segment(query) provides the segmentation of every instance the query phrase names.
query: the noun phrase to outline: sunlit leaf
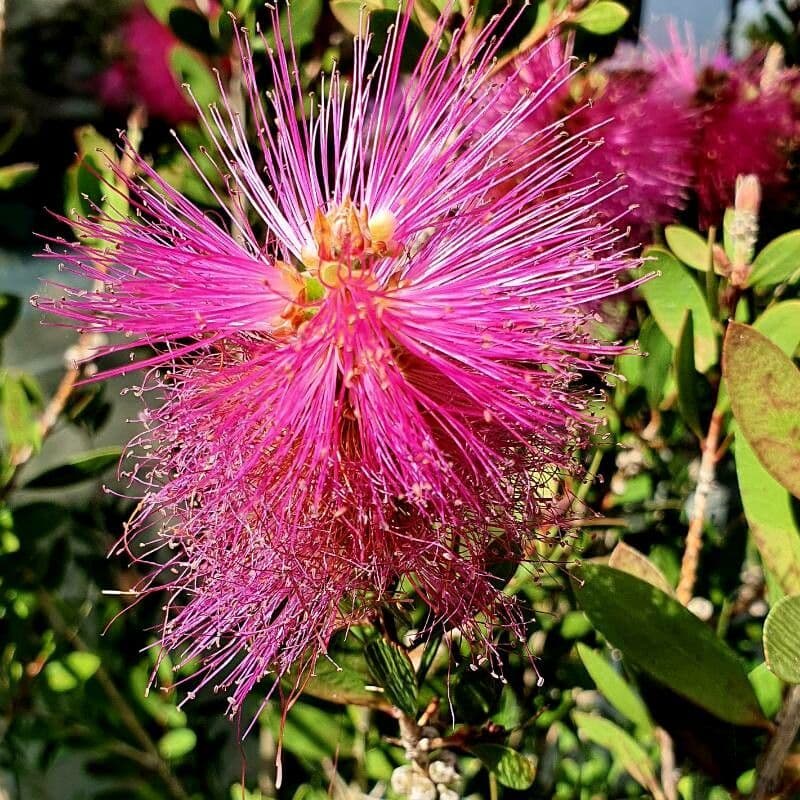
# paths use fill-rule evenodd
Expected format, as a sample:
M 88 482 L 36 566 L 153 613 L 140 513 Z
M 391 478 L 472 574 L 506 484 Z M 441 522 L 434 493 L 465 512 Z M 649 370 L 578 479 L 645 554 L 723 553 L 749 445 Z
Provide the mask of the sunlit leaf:
M 183 45 L 172 48 L 170 55 L 170 67 L 177 80 L 181 85 L 186 84 L 190 87 L 191 94 L 202 108 L 219 99 L 219 88 L 216 80 L 206 64 L 194 53 Z
M 694 269 L 705 272 L 710 264 L 708 242 L 694 230 L 680 225 L 668 225 L 664 231 L 665 237 L 671 251 L 681 262 Z
M 608 565 L 616 569 L 626 572 L 647 582 L 668 594 L 674 594 L 673 588 L 661 570 L 641 552 L 623 542 L 618 542 L 609 558 Z
M 776 345 L 752 327 L 731 322 L 726 336 L 723 360 L 723 369 L 734 415 L 741 432 L 771 475 L 796 496 L 800 496 L 800 380 L 800 373 L 789 358 Z
M 676 348 L 679 342 L 687 310 L 692 312 L 695 344 L 694 358 L 697 369 L 704 373 L 717 362 L 718 352 L 716 331 L 706 303 L 705 293 L 698 284 L 674 256 L 663 248 L 651 247 L 645 253 L 651 260 L 646 263 L 646 270 L 658 270 L 661 274 L 649 280 L 639 287 L 658 325 L 672 346 Z
M 788 356 L 792 357 L 800 345 L 800 300 L 789 300 L 769 306 L 753 323 L 753 327 L 765 336 L 777 346 Z
M 600 0 L 588 6 L 575 17 L 575 23 L 588 32 L 597 35 L 606 35 L 616 32 L 625 24 L 630 14 L 629 10 L 621 3 L 610 0 Z
M 782 706 L 784 684 L 769 668 L 766 663 L 762 663 L 749 672 L 748 677 L 764 714 L 768 719 L 772 719 Z
M 780 236 L 769 243 L 758 254 L 753 262 L 748 284 L 754 288 L 763 289 L 789 280 L 795 276 L 800 276 L 800 230 L 795 230 Z
M 735 446 L 735 461 L 740 494 L 751 535 L 756 544 L 765 565 L 777 580 L 782 590 L 788 594 L 800 594 L 800 531 L 793 511 L 791 495 L 767 472 L 743 436 L 737 436 Z
M 656 796 L 661 796 L 655 776 L 654 766 L 646 751 L 627 732 L 611 721 L 602 717 L 579 711 L 572 711 L 572 717 L 580 732 L 591 741 L 608 750 L 621 765 L 637 782 Z

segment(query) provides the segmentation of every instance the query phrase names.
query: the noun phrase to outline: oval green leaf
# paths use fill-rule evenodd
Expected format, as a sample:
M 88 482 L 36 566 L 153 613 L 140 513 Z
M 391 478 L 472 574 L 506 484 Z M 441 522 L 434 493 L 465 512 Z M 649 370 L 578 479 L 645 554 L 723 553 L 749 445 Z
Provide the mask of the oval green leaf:
M 787 683 L 800 684 L 800 596 L 783 597 L 771 610 L 764 625 L 763 642 L 766 663 L 772 672 Z
M 196 745 L 197 739 L 195 732 L 189 728 L 179 728 L 166 732 L 157 743 L 158 750 L 161 756 L 167 760 L 178 759 L 186 755 L 192 751 Z
M 669 688 L 724 720 L 739 725 L 762 726 L 765 721 L 740 659 L 709 628 L 674 599 L 648 583 L 611 567 L 585 563 L 580 570 L 576 593 L 579 601 L 597 630 L 631 662 Z
M 763 289 L 790 280 L 793 276 L 800 275 L 800 230 L 795 230 L 778 237 L 766 245 L 764 249 L 760 251 L 753 262 L 748 284 L 756 289 Z
M 496 777 L 499 783 L 509 788 L 519 791 L 527 790 L 531 786 L 535 778 L 536 770 L 534 762 L 528 757 L 508 747 L 495 744 L 472 745 L 471 750 Z
M 599 0 L 588 7 L 575 17 L 575 23 L 588 32 L 597 35 L 608 35 L 620 29 L 628 19 L 630 12 L 625 6 L 612 0 Z
M 668 225 L 664 232 L 667 243 L 672 252 L 680 261 L 696 270 L 704 272 L 708 270 L 710 260 L 708 244 L 706 240 L 695 231 L 687 227 L 678 225 Z
M 764 335 L 750 326 L 731 322 L 726 335 L 723 358 L 723 370 L 734 415 L 742 433 L 769 473 L 794 495 L 800 497 L 800 373 L 789 358 Z
M 694 360 L 697 370 L 704 373 L 717 362 L 718 354 L 715 328 L 707 306 L 704 291 L 674 256 L 664 248 L 652 247 L 645 252 L 650 260 L 646 265 L 647 270 L 657 270 L 660 274 L 641 285 L 639 290 L 645 299 L 659 327 L 673 347 L 678 346 L 687 310 L 692 312 L 695 344 Z

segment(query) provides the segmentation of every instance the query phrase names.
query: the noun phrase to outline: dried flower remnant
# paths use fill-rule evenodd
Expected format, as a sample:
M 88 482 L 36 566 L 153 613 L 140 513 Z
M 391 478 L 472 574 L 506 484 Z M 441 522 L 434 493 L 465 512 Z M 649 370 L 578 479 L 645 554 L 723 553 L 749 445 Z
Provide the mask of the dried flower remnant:
M 156 396 L 143 433 L 131 444 L 132 475 L 145 492 L 123 542 L 135 559 L 154 568 L 141 591 L 163 591 L 167 600 L 162 645 L 202 664 L 192 679 L 228 693 L 232 713 L 262 678 L 299 669 L 297 690 L 334 633 L 394 598 L 399 579 L 410 579 L 438 621 L 472 641 L 477 657 L 497 662 L 495 622 L 522 635 L 520 616 L 489 575 L 492 559 L 527 551 L 532 530 L 553 513 L 540 485 L 556 469 L 574 469 L 572 453 L 593 428 L 581 375 L 604 370 L 614 347 L 590 339 L 585 310 L 619 291 L 618 277 L 632 262 L 618 253 L 617 232 L 595 219 L 602 194 L 589 188 L 552 192 L 586 155 L 587 143 L 553 128 L 524 135 L 509 151 L 526 147 L 527 173 L 501 196 L 494 190 L 518 171 L 513 159 L 493 153 L 494 142 L 521 129 L 562 84 L 538 94 L 524 93 L 487 127 L 491 98 L 488 79 L 505 19 L 498 16 L 468 45 L 456 31 L 445 53 L 440 50 L 445 18 L 424 49 L 407 87 L 412 115 L 395 114 L 400 63 L 409 23 L 408 8 L 399 11 L 377 66 L 369 60 L 369 37 L 356 39 L 350 93 L 336 70 L 324 81 L 315 109 L 304 116 L 290 50 L 267 50 L 275 87 L 264 99 L 259 93 L 248 43 L 242 36 L 243 72 L 258 144 L 256 154 L 227 99 L 201 113 L 232 194 L 218 198 L 230 224 L 224 229 L 140 161 L 141 180 L 127 183 L 137 220 L 73 220 L 86 242 L 60 243 L 66 268 L 104 284 L 96 293 L 64 288 L 62 299 L 38 304 L 88 330 L 126 335 L 125 347 L 155 345 L 144 384 Z M 268 235 L 259 237 L 241 208 L 244 197 Z M 102 236 L 109 250 L 90 244 Z

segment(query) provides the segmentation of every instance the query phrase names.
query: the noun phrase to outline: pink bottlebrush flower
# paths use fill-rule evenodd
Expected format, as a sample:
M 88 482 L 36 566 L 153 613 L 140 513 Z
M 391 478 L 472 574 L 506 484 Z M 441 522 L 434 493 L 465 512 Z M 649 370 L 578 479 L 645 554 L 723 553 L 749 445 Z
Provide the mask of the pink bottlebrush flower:
M 605 204 L 604 212 L 612 216 L 624 215 L 634 241 L 648 241 L 652 225 L 672 223 L 687 203 L 693 175 L 692 155 L 698 124 L 698 115 L 694 105 L 696 82 L 688 53 L 677 41 L 671 53 L 637 53 L 633 58 L 617 59 L 604 69 L 595 71 L 587 81 L 584 99 L 590 101 L 589 105 L 571 118 L 568 127 L 575 131 L 586 130 L 590 139 L 603 142 L 576 168 L 576 178 L 587 178 L 593 175 L 606 181 L 619 174 L 626 187 Z
M 737 175 L 752 174 L 757 176 L 762 187 L 765 205 L 776 207 L 785 199 L 789 180 L 789 153 L 798 136 L 798 108 L 793 93 L 797 78 L 795 71 L 779 70 L 776 75 L 769 75 L 767 64 L 763 68 L 761 58 L 735 63 L 719 59 L 703 71 L 700 81 L 700 98 L 703 114 L 703 123 L 695 154 L 695 186 L 698 198 L 700 222 L 703 227 L 721 224 L 724 210 L 733 204 Z
M 124 54 L 99 76 L 98 91 L 101 102 L 112 108 L 123 109 L 140 102 L 151 115 L 172 124 L 190 121 L 196 119 L 196 110 L 188 101 L 181 89 L 170 67 L 170 54 L 179 43 L 168 27 L 155 18 L 143 4 L 137 3 L 132 8 L 118 32 Z
M 258 147 L 251 151 L 243 123 L 226 99 L 202 115 L 230 192 L 219 200 L 228 224 L 198 209 L 139 159 L 140 180 L 126 180 L 137 219 L 74 221 L 86 243 L 65 243 L 64 266 L 102 285 L 95 291 L 62 288 L 63 298 L 37 303 L 86 330 L 125 335 L 121 348 L 152 344 L 157 352 L 137 366 L 151 367 L 144 384 L 157 398 L 128 454 L 145 495 L 124 539 L 130 553 L 154 571 L 141 590 L 165 592 L 164 648 L 201 661 L 195 682 L 228 692 L 233 711 L 264 675 L 308 674 L 335 631 L 392 601 L 402 578 L 416 587 L 438 622 L 461 631 L 485 657 L 496 658 L 496 621 L 521 637 L 523 620 L 489 573 L 494 559 L 532 552 L 533 531 L 554 521 L 546 486 L 557 469 L 574 470 L 574 452 L 593 428 L 583 374 L 604 370 L 615 348 L 589 337 L 591 308 L 621 290 L 617 279 L 633 262 L 619 252 L 618 234 L 596 214 L 610 189 L 593 185 L 555 192 L 591 147 L 583 139 L 525 126 L 563 85 L 556 79 L 546 92 L 520 94 L 499 117 L 492 109 L 491 73 L 501 16 L 468 44 L 459 30 L 442 51 L 443 18 L 406 85 L 408 114 L 397 114 L 396 93 L 409 18 L 408 6 L 399 13 L 378 66 L 370 59 L 368 39 L 356 39 L 350 89 L 336 70 L 326 80 L 306 117 L 291 50 L 268 51 L 275 87 L 264 99 L 257 88 L 248 42 L 242 40 L 244 80 Z M 496 141 L 527 131 L 501 155 L 493 151 Z M 526 152 L 524 175 L 514 159 L 518 147 Z M 502 195 L 494 189 L 518 177 Z

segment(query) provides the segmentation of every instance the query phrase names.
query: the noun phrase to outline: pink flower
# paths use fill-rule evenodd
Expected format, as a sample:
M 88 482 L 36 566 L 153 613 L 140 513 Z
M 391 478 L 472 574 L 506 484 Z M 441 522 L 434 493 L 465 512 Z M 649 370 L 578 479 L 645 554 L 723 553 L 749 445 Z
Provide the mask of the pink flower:
M 109 107 L 123 109 L 135 103 L 141 103 L 151 115 L 172 124 L 195 120 L 196 112 L 181 90 L 170 66 L 170 57 L 173 50 L 179 43 L 170 30 L 152 15 L 145 5 L 137 3 L 130 11 L 119 32 L 124 54 L 100 75 L 98 90 L 101 101 Z
M 693 102 L 696 86 L 693 65 L 687 52 L 673 36 L 676 45 L 671 53 L 646 52 L 619 56 L 604 69 L 594 72 L 587 83 L 584 99 L 592 102 L 572 118 L 567 126 L 574 131 L 585 130 L 591 141 L 603 141 L 575 170 L 576 179 L 594 177 L 607 181 L 620 174 L 624 187 L 604 205 L 604 212 L 612 217 L 621 216 L 636 241 L 648 241 L 652 225 L 672 223 L 687 203 L 693 176 L 692 158 L 698 124 L 698 114 Z
M 309 116 L 296 117 L 304 93 L 292 80 L 294 55 L 279 47 L 269 56 L 275 87 L 263 105 L 246 40 L 242 69 L 259 146 L 252 152 L 242 121 L 225 99 L 203 117 L 218 150 L 214 160 L 228 175 L 229 195 L 220 199 L 227 225 L 197 208 L 140 160 L 141 180 L 127 182 L 138 219 L 77 221 L 85 238 L 103 237 L 112 247 L 64 242 L 66 267 L 103 285 L 96 292 L 64 288 L 62 299 L 38 303 L 84 329 L 127 336 L 120 348 L 153 344 L 157 353 L 137 366 L 150 368 L 143 386 L 156 396 L 143 433 L 131 444 L 132 478 L 144 487 L 144 498 L 124 540 L 133 558 L 154 568 L 142 590 L 165 592 L 164 648 L 201 661 L 195 680 L 228 692 L 232 711 L 264 676 L 299 668 L 298 689 L 335 631 L 359 621 L 383 604 L 402 601 L 401 580 L 416 588 L 432 610 L 432 622 L 459 629 L 483 656 L 497 660 L 496 622 L 522 637 L 522 619 L 489 573 L 494 561 L 531 553 L 534 530 L 555 522 L 547 485 L 559 469 L 574 470 L 573 453 L 593 428 L 583 374 L 603 370 L 615 348 L 591 339 L 588 308 L 619 291 L 618 276 L 633 263 L 619 253 L 617 234 L 595 214 L 606 190 L 553 191 L 587 154 L 587 144 L 556 129 L 528 131 L 502 155 L 492 151 L 496 141 L 520 132 L 561 87 L 521 95 L 498 116 L 492 113 L 490 81 L 499 18 L 467 45 L 459 31 L 442 54 L 440 30 L 430 38 L 407 85 L 409 114 L 397 114 L 395 94 L 410 15 L 401 10 L 378 67 L 370 60 L 367 40 L 357 39 L 349 94 L 338 71 L 328 77 Z M 513 159 L 517 147 L 527 148 L 524 176 Z M 494 188 L 518 176 L 513 188 L 498 196 Z
M 761 60 L 757 57 L 742 63 L 729 63 L 719 59 L 702 73 L 700 95 L 703 112 L 703 123 L 695 154 L 695 186 L 698 198 L 701 226 L 720 225 L 725 209 L 733 204 L 737 175 L 752 174 L 758 176 L 764 195 L 764 205 L 775 207 L 785 199 L 789 180 L 788 169 L 789 154 L 798 137 L 797 108 L 793 93 L 797 80 L 796 72 L 781 69 L 771 76 L 762 69 Z

